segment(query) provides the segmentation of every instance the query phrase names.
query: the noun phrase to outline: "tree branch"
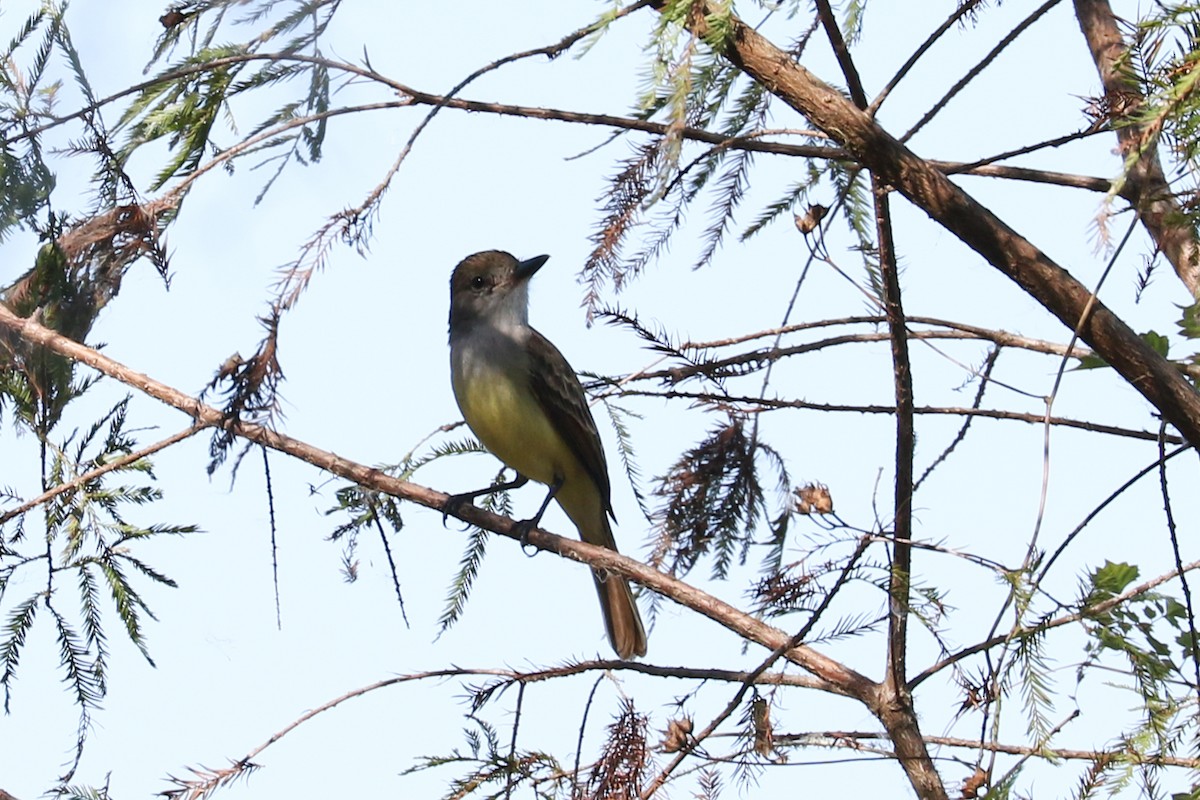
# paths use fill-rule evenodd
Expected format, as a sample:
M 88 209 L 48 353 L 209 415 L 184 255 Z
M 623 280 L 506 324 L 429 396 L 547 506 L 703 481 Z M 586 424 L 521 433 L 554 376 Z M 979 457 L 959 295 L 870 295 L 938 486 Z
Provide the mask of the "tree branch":
M 908 331 L 903 309 L 887 189 L 876 174 L 871 173 L 884 308 L 887 317 L 892 356 L 894 392 L 896 399 L 896 430 L 892 559 L 888 585 L 889 603 L 886 668 L 877 714 L 891 736 L 896 753 L 920 797 L 935 798 L 946 797 L 945 789 L 924 743 L 912 697 L 907 685 L 908 626 L 912 560 L 912 504 L 915 437 L 913 384 L 908 348 Z
M 1014 745 L 982 740 L 946 736 L 926 735 L 923 740 L 929 745 L 987 751 L 1006 754 L 1031 756 L 1049 759 L 1097 761 L 1179 767 L 1194 769 L 1200 768 L 1200 758 L 1181 757 L 1164 754 L 1141 756 L 1131 748 L 1122 748 L 1114 750 L 1084 750 L 1026 745 Z M 797 746 L 818 746 L 857 749 L 859 741 L 888 740 L 887 732 L 849 731 L 821 731 L 797 733 L 776 733 L 774 738 L 775 744 L 791 744 Z
M 16 507 L 0 513 L 0 525 L 52 499 L 65 492 L 73 490 L 109 472 L 120 469 L 181 441 L 204 429 L 203 425 L 195 424 L 140 450 L 113 459 L 68 481 L 53 487 L 34 498 Z
M 687 399 L 710 403 L 719 406 L 735 406 L 745 412 L 792 408 L 818 411 L 881 414 L 896 414 L 895 405 L 861 405 L 818 403 L 808 401 L 671 390 L 655 391 L 626 389 L 621 392 L 628 396 L 638 396 L 668 399 Z M 1159 441 L 1157 432 L 1125 428 L 1064 417 L 1046 417 L 1044 413 L 1027 413 L 997 409 L 966 407 L 939 407 L 917 406 L 912 411 L 916 414 L 958 415 L 1017 421 L 1041 425 L 1048 423 L 1053 425 L 1153 442 Z M 1167 442 L 1179 444 L 1184 441 L 1178 437 L 1168 437 Z
M 1036 299 L 1070 329 L 1078 329 L 1082 338 L 1193 443 L 1200 443 L 1200 394 L 1171 365 L 1069 273 L 952 182 L 938 170 L 909 150 L 835 89 L 820 80 L 751 27 L 735 17 L 730 22 L 732 34 L 723 55 L 847 149 L 856 159 L 920 208 Z M 699 35 L 707 32 L 703 14 L 697 14 L 691 23 Z
M 198 425 L 232 431 L 240 437 L 297 458 L 357 484 L 443 512 L 450 495 L 394 477 L 257 424 L 227 417 L 221 411 L 39 324 L 35 319 L 22 319 L 0 305 L 0 328 L 10 330 L 26 341 L 83 364 L 192 416 Z M 469 523 L 604 571 L 620 574 L 713 620 L 737 634 L 772 651 L 790 641 L 790 635 L 709 594 L 610 549 L 536 529 L 522 538 L 523 531 L 516 521 L 472 505 L 456 505 L 450 514 Z M 805 645 L 790 648 L 783 657 L 817 677 L 823 690 L 869 702 L 874 695 L 875 684 L 861 674 Z
M 970 656 L 1004 644 L 1015 639 L 1043 632 L 1104 613 L 1177 577 L 1200 568 L 1200 561 L 1193 561 L 1183 566 L 1138 585 L 1094 605 L 1030 626 L 1017 626 L 1006 634 L 995 636 L 962 649 L 946 657 L 922 671 L 909 682 L 910 689 L 914 689 L 927 679 L 941 670 Z
M 1200 300 L 1200 248 L 1166 179 L 1157 148 L 1157 136 L 1135 121 L 1136 113 L 1146 100 L 1129 70 L 1128 59 L 1129 53 L 1108 0 L 1074 0 L 1076 16 L 1101 80 L 1108 106 L 1119 118 L 1114 126 L 1122 156 L 1126 159 L 1125 187 L 1122 193 L 1138 211 L 1143 224 L 1158 248 L 1163 253 L 1193 297 Z

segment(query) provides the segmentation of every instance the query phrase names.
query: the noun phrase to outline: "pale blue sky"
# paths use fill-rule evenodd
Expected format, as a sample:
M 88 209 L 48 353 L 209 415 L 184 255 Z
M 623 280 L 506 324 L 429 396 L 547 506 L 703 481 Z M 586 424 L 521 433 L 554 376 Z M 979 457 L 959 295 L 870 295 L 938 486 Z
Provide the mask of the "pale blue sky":
M 527 668 L 609 653 L 585 569 L 495 539 L 464 619 L 435 642 L 436 622 L 466 538 L 432 511 L 405 506 L 406 528 L 391 541 L 412 627 L 402 623 L 377 538 L 363 537 L 361 580 L 348 586 L 338 573 L 339 546 L 323 540 L 339 520 L 323 516 L 340 482 L 274 454 L 283 630 L 275 630 L 266 503 L 259 457 L 249 457 L 232 489 L 227 470 L 205 478 L 207 435 L 154 458 L 166 499 L 137 520 L 197 523 L 206 533 L 147 545 L 146 559 L 179 581 L 179 590 L 146 590 L 159 621 L 147 625 L 154 669 L 110 626 L 113 657 L 109 697 L 94 726 L 77 782 L 101 785 L 110 772 L 114 798 L 148 797 L 191 765 L 224 767 L 310 708 L 372 681 L 444 665 Z M 447 278 L 457 260 L 481 248 L 552 256 L 532 286 L 532 319 L 582 371 L 629 372 L 654 360 L 630 334 L 603 325 L 586 328 L 576 276 L 599 216 L 596 200 L 628 146 L 620 141 L 583 159 L 566 160 L 606 139 L 607 130 L 446 111 L 424 134 L 387 195 L 368 258 L 339 249 L 282 328 L 286 433 L 366 464 L 394 462 L 431 430 L 458 417 L 449 389 L 445 339 Z M 322 163 L 288 171 L 259 207 L 252 204 L 263 176 L 243 165 L 200 181 L 169 237 L 174 278 L 168 293 L 149 266 L 136 268 L 92 335 L 111 357 L 187 392 L 198 393 L 230 352 L 252 353 L 274 273 L 328 215 L 362 200 L 426 110 L 419 108 L 334 120 Z M 455 682 L 427 682 L 374 692 L 302 727 L 258 758 L 264 769 L 222 797 L 440 796 L 454 768 L 399 779 L 414 758 L 463 747 L 464 690 Z M 354 60 L 366 49 L 376 69 L 418 89 L 441 92 L 495 57 L 551 42 L 593 18 L 606 5 L 585 0 L 510 5 L 468 1 L 451 4 L 346 3 L 324 49 L 330 55 Z M 944 159 L 972 159 L 1085 126 L 1080 97 L 1099 85 L 1066 2 L 1026 34 L 912 142 L 918 154 Z M 686 340 L 732 335 L 779 324 L 807 250 L 787 219 L 693 272 L 707 210 L 700 204 L 667 256 L 614 300 Z M 1042 479 L 1042 431 L 1032 425 L 984 422 L 917 499 L 918 536 L 1016 564 L 1033 527 Z M 909 314 L 941 316 L 1065 342 L 1068 333 L 1015 287 L 899 198 L 893 201 Z M 893 422 L 887 417 L 785 412 L 763 417 L 763 436 L 783 452 L 794 480 L 826 482 L 844 519 L 863 527 L 889 512 Z M 489 75 L 463 93 L 469 98 L 620 114 L 640 87 L 648 12 L 618 24 L 586 58 L 534 59 Z M 0 787 L 28 800 L 48 788 L 71 751 L 76 713 L 63 690 L 51 631 L 39 624 L 29 641 L 9 716 L 0 717 Z M 1089 285 L 1104 267 L 1090 228 L 1101 198 L 1079 191 L 963 177 L 959 183 Z M 1045 534 L 1054 541 L 1130 474 L 1153 458 L 1153 446 L 1055 431 Z M 77 45 L 102 95 L 138 80 L 159 29 L 157 4 L 114 15 L 109 4 L 77 0 L 71 18 Z M 1076 548 L 1053 586 L 1069 597 L 1080 573 L 1106 559 L 1139 561 L 1147 578 L 1168 568 L 1154 482 L 1116 504 Z M 780 366 L 773 391 L 817 402 L 890 402 L 890 358 L 883 345 L 842 347 Z M 958 30 L 942 41 L 886 104 L 879 117 L 897 134 L 1035 4 L 1010 2 L 990 13 L 985 28 Z M 873 0 L 856 57 L 868 93 L 875 91 L 954 4 Z M 707 621 L 667 604 L 651 633 L 649 663 L 753 668 L 764 655 Z M 591 675 L 527 690 L 523 742 L 570 760 Z M 628 404 L 646 416 L 633 430 L 645 476 L 659 476 L 714 420 L 651 400 Z M 1096 372 L 1068 376 L 1054 411 L 1137 427 L 1152 427 L 1141 397 Z M 1168 330 L 1187 294 L 1165 267 L 1136 307 L 1131 282 L 1145 240 L 1140 235 L 1103 297 L 1140 328 Z M 855 781 L 857 793 L 894 797 L 904 778 L 892 762 L 865 761 L 852 767 L 781 767 L 763 775 L 762 791 L 803 782 L 815 797 Z M 598 690 L 583 755 L 592 759 L 623 691 L 662 729 L 676 699 L 697 685 L 620 676 Z M 921 554 L 916 567 L 962 610 L 963 645 L 979 634 L 969 609 L 990 607 L 1002 591 L 990 575 L 943 556 Z M 791 691 L 774 712 L 780 731 L 879 728 L 856 703 Z M 914 343 L 919 404 L 968 405 L 975 389 L 962 369 Z M 793 321 L 863 313 L 861 294 L 826 268 L 815 267 L 801 294 Z M 1108 135 L 1022 160 L 1020 164 L 1108 176 L 1120 169 Z M 618 470 L 614 435 L 599 418 L 611 461 L 622 551 L 644 556 L 648 528 Z M 1089 684 L 1080 693 L 1086 719 L 1065 731 L 1063 745 L 1099 748 L 1114 731 L 1098 704 L 1132 705 Z M 802 173 L 796 162 L 759 155 L 741 225 Z M 472 489 L 494 474 L 496 462 L 482 456 L 434 465 L 418 481 L 445 491 Z M 917 696 L 927 734 L 975 735 L 974 717 L 951 729 L 955 692 L 931 683 Z M 1055 362 L 1007 352 L 1000 360 L 1006 379 L 1036 396 L 1050 391 Z M 5 435 L 0 483 L 34 491 L 33 441 Z M 180 413 L 138 397 L 133 406 L 147 443 L 189 424 Z M 874 678 L 883 666 L 878 639 L 868 636 L 823 647 Z M 953 436 L 958 418 L 921 418 L 917 463 L 922 470 Z M 30 240 L 18 235 L 4 245 L 3 285 L 32 262 Z M 709 684 L 692 707 L 702 725 L 737 689 Z M 837 82 L 828 49 L 818 35 L 802 60 L 815 74 Z M 81 426 L 126 389 L 103 384 L 72 420 Z M 507 742 L 515 692 L 483 711 Z M 861 277 L 842 225 L 828 237 L 835 260 Z M 1041 404 L 992 387 L 987 404 L 1037 412 Z M 882 604 L 865 588 L 836 611 L 872 614 Z M 6 3 L 0 15 L 2 39 L 32 3 Z M 924 666 L 935 653 L 928 635 L 916 632 L 912 662 Z M 743 602 L 743 580 L 705 586 L 730 602 Z M 981 362 L 981 346 L 944 346 L 965 364 Z M 541 491 L 517 493 L 518 515 L 533 513 Z M 1075 649 L 1057 650 L 1067 694 Z M 1195 461 L 1173 467 L 1178 484 L 1195 479 Z M 848 755 L 814 751 L 792 755 L 795 762 Z M 771 126 L 797 127 L 796 117 L 780 112 Z M 556 509 L 545 526 L 570 531 Z M 1061 793 L 1073 772 L 1046 786 Z M 1186 526 L 1198 509 L 1179 507 Z

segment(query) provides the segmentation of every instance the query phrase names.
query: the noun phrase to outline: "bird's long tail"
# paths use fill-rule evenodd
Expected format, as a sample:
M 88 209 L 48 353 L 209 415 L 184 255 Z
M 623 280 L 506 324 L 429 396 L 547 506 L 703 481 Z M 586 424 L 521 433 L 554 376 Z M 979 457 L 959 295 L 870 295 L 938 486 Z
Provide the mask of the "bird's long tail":
M 623 576 L 592 570 L 609 639 L 619 658 L 628 659 L 644 655 L 647 651 L 647 636 L 629 583 Z M 568 480 L 554 496 L 571 519 L 585 542 L 618 551 L 608 516 L 606 505 L 590 480 Z
M 611 574 L 604 575 L 594 570 L 593 574 L 609 639 L 616 652 L 623 660 L 645 655 L 647 651 L 647 638 L 635 600 L 628 581 L 622 576 Z

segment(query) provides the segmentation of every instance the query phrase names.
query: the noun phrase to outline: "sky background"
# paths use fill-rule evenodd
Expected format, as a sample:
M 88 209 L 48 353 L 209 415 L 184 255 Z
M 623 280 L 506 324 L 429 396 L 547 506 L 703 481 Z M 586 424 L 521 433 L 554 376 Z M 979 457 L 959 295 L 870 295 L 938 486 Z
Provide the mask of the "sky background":
M 432 511 L 405 505 L 405 529 L 390 539 L 409 619 L 402 620 L 378 538 L 362 538 L 360 580 L 343 581 L 330 509 L 340 481 L 273 453 L 282 629 L 276 628 L 267 501 L 260 456 L 250 455 L 233 483 L 228 468 L 206 477 L 208 436 L 202 434 L 153 458 L 166 500 L 139 513 L 138 522 L 195 523 L 204 533 L 142 545 L 144 557 L 179 582 L 179 590 L 144 586 L 158 621 L 147 625 L 152 668 L 109 620 L 113 663 L 105 709 L 96 714 L 76 783 L 109 784 L 114 798 L 150 797 L 190 766 L 223 767 L 316 705 L 381 679 L 446 666 L 531 668 L 609 653 L 587 571 L 548 555 L 528 558 L 511 541 L 494 539 L 463 620 L 439 637 L 437 622 L 467 536 Z M 446 366 L 447 279 L 461 257 L 485 248 L 552 257 L 532 285 L 532 320 L 581 371 L 627 374 L 656 360 L 628 331 L 586 323 L 577 275 L 599 216 L 597 199 L 630 147 L 624 139 L 577 159 L 610 136 L 607 129 L 446 111 L 424 133 L 387 194 L 367 257 L 339 248 L 282 327 L 284 433 L 365 464 L 393 464 L 438 426 L 458 420 Z M 199 393 L 231 352 L 253 353 L 277 271 L 330 214 L 357 204 L 379 179 L 426 110 L 415 108 L 335 119 L 320 164 L 289 169 L 256 207 L 264 175 L 247 162 L 199 181 L 169 235 L 172 275 L 169 291 L 149 265 L 136 267 L 91 335 L 110 357 L 188 393 Z M 264 768 L 223 797 L 440 796 L 455 767 L 400 777 L 416 758 L 463 747 L 464 681 L 423 681 L 376 691 L 307 723 L 256 759 Z M 323 45 L 326 55 L 354 61 L 365 51 L 375 69 L 417 89 L 440 93 L 494 58 L 559 40 L 608 6 L 586 2 L 346 4 Z M 911 143 L 923 157 L 970 160 L 1084 127 L 1083 101 L 1099 84 L 1068 4 L 1062 3 L 1022 37 Z M 697 204 L 669 253 L 608 302 L 636 312 L 684 341 L 728 336 L 780 325 L 808 254 L 786 217 L 744 245 L 731 238 L 708 268 L 693 270 L 707 211 Z M 1019 564 L 1037 520 L 1043 479 L 1043 431 L 1032 424 L 979 421 L 973 434 L 916 497 L 918 537 Z M 1064 342 L 1068 333 L 1030 298 L 900 198 L 893 199 L 907 310 Z M 885 416 L 782 412 L 762 416 L 762 437 L 782 452 L 794 483 L 826 482 L 842 519 L 862 528 L 889 517 L 894 421 Z M 650 13 L 617 23 L 585 58 L 529 59 L 483 77 L 462 94 L 467 98 L 626 114 L 643 84 Z M 38 624 L 29 638 L 8 716 L 0 716 L 0 786 L 23 800 L 41 795 L 71 756 L 77 713 L 63 689 L 52 631 Z M 957 182 L 1089 286 L 1106 265 L 1093 228 L 1102 198 L 1079 191 L 962 176 Z M 1042 541 L 1057 543 L 1096 503 L 1155 456 L 1153 444 L 1054 430 Z M 1112 505 L 1049 583 L 1065 600 L 1081 575 L 1107 559 L 1137 562 L 1146 578 L 1170 568 L 1154 479 Z M 84 63 L 101 96 L 139 81 L 160 28 L 154 3 L 116 14 L 108 4 L 76 0 L 68 18 Z M 893 133 L 903 131 L 1035 4 L 1011 1 L 943 39 L 883 106 L 879 119 Z M 889 403 L 891 359 L 883 343 L 830 349 L 778 366 L 772 391 L 816 402 Z M 600 684 L 584 743 L 584 761 L 594 757 L 624 694 L 662 730 L 677 698 L 690 693 L 699 728 L 731 698 L 737 687 L 619 675 Z M 955 4 L 873 0 L 855 53 L 868 94 L 875 92 Z M 765 656 L 714 624 L 664 602 L 650 635 L 649 663 L 751 669 Z M 1073 686 L 1082 637 L 1068 630 L 1056 640 L 1060 714 L 1084 712 L 1063 734 L 1063 746 L 1105 747 L 1133 697 L 1094 682 Z M 860 793 L 910 791 L 894 763 L 812 749 L 760 777 L 762 792 L 803 781 L 815 797 L 854 782 Z M 916 569 L 958 609 L 946 636 L 961 646 L 976 640 L 1004 591 L 992 574 L 948 556 L 919 554 Z M 527 690 L 521 740 L 571 759 L 591 674 Z M 657 476 L 720 419 L 647 399 L 625 404 L 644 416 L 632 428 L 643 476 Z M 1138 329 L 1169 330 L 1187 294 L 1165 265 L 1137 305 L 1132 282 L 1146 243 L 1140 231 L 1101 296 Z M 1054 413 L 1153 430 L 1145 401 L 1102 371 L 1068 374 Z M 792 690 L 773 711 L 780 731 L 879 728 L 861 705 Z M 992 387 L 986 405 L 1039 413 L 1054 381 L 1055 360 L 1008 352 L 999 359 L 1005 380 L 1031 397 Z M 870 313 L 857 287 L 819 264 L 808 273 L 791 321 Z M 917 403 L 968 406 L 976 387 L 961 366 L 914 342 Z M 1018 164 L 1107 177 L 1120 170 L 1111 135 L 1024 157 Z M 624 553 L 645 558 L 649 529 L 620 470 L 613 432 L 597 412 L 613 475 L 618 540 Z M 759 155 L 738 229 L 803 174 L 801 163 Z M 933 680 L 917 696 L 926 734 L 977 735 L 977 716 L 953 722 L 955 689 Z M 416 481 L 449 493 L 477 488 L 495 474 L 495 460 L 476 455 L 431 465 Z M 0 482 L 30 496 L 37 492 L 36 442 L 4 431 Z M 187 417 L 137 396 L 131 412 L 144 445 L 189 425 Z M 873 635 L 822 648 L 873 678 L 881 674 L 884 652 Z M 957 417 L 919 419 L 918 472 L 942 451 L 961 423 Z M 56 202 L 69 211 L 86 209 L 88 164 L 67 162 Z M 8 284 L 31 265 L 34 241 L 19 234 L 2 244 L 0 284 Z M 126 387 L 103 381 L 63 426 L 84 425 L 127 393 Z M 858 281 L 863 277 L 842 223 L 827 236 L 834 259 Z M 838 603 L 835 613 L 872 615 L 882 607 L 880 594 L 863 586 Z M 817 35 L 801 61 L 818 76 L 838 83 L 828 46 Z M 1030 766 L 1031 783 L 1063 794 L 1078 771 Z M 700 584 L 736 605 L 762 554 L 755 552 L 739 580 Z M 508 741 L 515 691 L 481 712 Z M 4 0 L 0 38 L 8 39 L 34 4 Z M 238 108 L 245 131 L 290 88 Z M 374 87 L 351 86 L 336 98 L 341 104 L 390 98 Z M 914 631 L 911 664 L 937 659 L 930 635 Z M 516 494 L 517 517 L 530 515 L 543 495 L 533 487 Z M 985 347 L 945 344 L 939 348 L 977 366 Z M 803 520 L 789 561 L 821 535 Z M 1177 487 L 1195 479 L 1195 462 L 1178 460 L 1171 471 Z M 797 26 L 774 19 L 764 31 L 783 46 Z M 1176 496 L 1185 542 L 1196 501 Z M 132 167 L 147 180 L 157 167 L 151 147 Z M 792 114 L 778 111 L 771 127 L 804 127 Z M 553 508 L 544 527 L 569 533 L 565 518 Z M 942 762 L 950 786 L 968 769 Z M 1117 11 L 1135 18 L 1136 3 L 1116 2 Z M 1006 739 L 1024 738 L 1015 716 Z

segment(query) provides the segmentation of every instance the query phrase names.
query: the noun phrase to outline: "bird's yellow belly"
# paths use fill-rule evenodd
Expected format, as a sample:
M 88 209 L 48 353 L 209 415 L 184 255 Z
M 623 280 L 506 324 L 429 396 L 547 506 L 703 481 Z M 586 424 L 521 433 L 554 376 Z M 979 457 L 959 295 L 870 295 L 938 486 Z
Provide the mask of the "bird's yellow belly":
M 568 472 L 575 464 L 576 460 L 527 386 L 518 384 L 497 370 L 481 369 L 469 378 L 454 374 L 453 386 L 457 401 L 467 423 L 485 447 L 508 466 L 524 476 L 545 484 L 550 484 L 573 477 Z

